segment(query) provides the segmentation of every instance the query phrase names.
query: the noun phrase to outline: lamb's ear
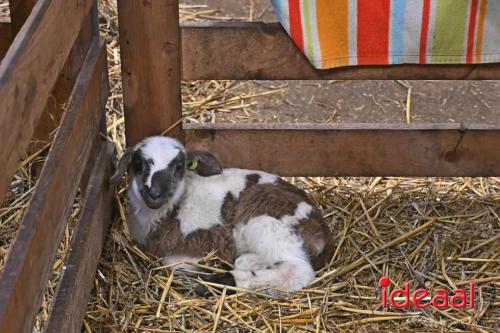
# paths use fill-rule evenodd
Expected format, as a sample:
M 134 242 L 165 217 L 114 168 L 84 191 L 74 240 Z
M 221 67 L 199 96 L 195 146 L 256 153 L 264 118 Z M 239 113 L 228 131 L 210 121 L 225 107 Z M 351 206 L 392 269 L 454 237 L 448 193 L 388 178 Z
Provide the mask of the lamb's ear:
M 132 159 L 133 148 L 129 147 L 124 150 L 122 155 L 116 167 L 115 172 L 111 178 L 110 180 L 110 184 L 112 188 L 116 187 L 120 182 Z
M 221 174 L 223 170 L 222 164 L 211 154 L 205 151 L 189 150 L 191 151 L 187 151 L 187 168 L 201 176 L 206 177 L 214 175 Z

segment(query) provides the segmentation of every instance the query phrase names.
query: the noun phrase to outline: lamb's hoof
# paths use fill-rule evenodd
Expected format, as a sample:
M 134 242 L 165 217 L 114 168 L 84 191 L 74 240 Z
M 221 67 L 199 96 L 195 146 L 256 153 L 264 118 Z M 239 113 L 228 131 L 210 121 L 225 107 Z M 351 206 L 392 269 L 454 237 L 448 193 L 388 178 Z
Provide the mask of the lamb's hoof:
M 207 276 L 199 277 L 204 281 L 212 283 L 229 286 L 236 286 L 236 283 L 233 274 L 229 272 L 221 273 L 212 274 Z M 208 297 L 212 294 L 208 288 L 204 284 L 198 283 L 194 288 L 195 293 L 200 296 L 204 297 Z M 235 290 L 226 289 L 226 295 L 230 295 L 235 293 Z M 211 287 L 213 288 L 222 291 L 222 288 L 218 287 Z

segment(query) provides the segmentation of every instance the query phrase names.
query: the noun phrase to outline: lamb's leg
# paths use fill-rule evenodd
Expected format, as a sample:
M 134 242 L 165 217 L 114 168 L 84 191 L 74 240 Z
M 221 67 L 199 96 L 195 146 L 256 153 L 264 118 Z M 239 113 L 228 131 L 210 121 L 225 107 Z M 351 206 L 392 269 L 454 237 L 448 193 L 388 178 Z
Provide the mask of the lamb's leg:
M 271 265 L 273 263 L 266 262 L 260 255 L 253 253 L 246 253 L 241 255 L 236 259 L 234 264 L 235 270 L 245 271 L 258 270 L 263 269 Z
M 153 234 L 148 240 L 148 250 L 156 255 L 164 258 L 162 262 L 166 265 L 170 265 L 182 262 L 197 262 L 205 255 L 210 252 L 215 251 L 217 256 L 230 263 L 234 261 L 235 253 L 234 239 L 232 235 L 231 228 L 223 225 L 213 227 L 209 229 L 201 229 L 193 232 L 185 237 L 182 236 L 178 223 L 169 223 L 168 226 L 163 226 L 162 233 Z M 186 269 L 195 270 L 193 265 L 175 265 L 174 269 L 184 268 Z M 168 227 L 168 232 L 164 232 L 166 227 Z
M 225 285 L 237 287 L 243 289 L 256 289 L 267 288 L 278 289 L 290 292 L 299 290 L 307 286 L 313 279 L 315 275 L 314 269 L 308 261 L 300 260 L 291 260 L 277 263 L 263 269 L 251 270 L 235 270 L 224 273 L 214 274 L 208 277 L 204 278 L 205 281 Z M 198 294 L 206 296 L 210 292 L 201 284 L 194 289 Z
M 245 289 L 276 288 L 291 292 L 296 291 L 308 285 L 314 278 L 315 272 L 303 247 L 303 242 L 289 224 L 267 215 L 263 215 L 250 219 L 245 225 L 237 226 L 233 232 L 236 244 L 252 252 L 243 255 L 235 265 L 235 270 L 226 273 L 213 275 L 203 279 L 209 282 L 227 285 Z M 196 290 L 201 294 L 206 294 L 207 289 L 200 285 Z M 266 263 L 266 267 L 262 267 L 261 263 Z

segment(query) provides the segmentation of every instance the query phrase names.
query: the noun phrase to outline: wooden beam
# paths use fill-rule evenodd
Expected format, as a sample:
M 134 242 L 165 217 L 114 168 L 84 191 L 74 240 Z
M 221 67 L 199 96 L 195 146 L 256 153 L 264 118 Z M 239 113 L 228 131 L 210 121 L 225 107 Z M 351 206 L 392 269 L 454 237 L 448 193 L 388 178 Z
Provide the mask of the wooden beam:
M 51 135 L 60 123 L 65 107 L 77 77 L 85 58 L 94 37 L 94 18 L 95 12 L 91 10 L 84 21 L 79 34 L 71 50 L 67 60 L 48 99 L 44 110 L 35 128 L 27 153 L 30 154 L 37 151 L 51 141 Z
M 30 155 L 45 146 L 51 139 L 52 132 L 56 129 L 60 122 L 65 104 L 70 95 L 75 81 L 92 40 L 95 21 L 93 16 L 98 14 L 95 10 L 91 10 L 84 22 L 77 39 L 61 72 L 53 90 L 48 100 L 44 111 L 35 129 L 27 154 Z M 10 5 L 13 29 L 12 34 L 16 35 L 32 12 L 34 6 L 38 0 L 10 0 Z M 95 0 L 93 0 L 95 9 L 97 11 L 97 5 Z
M 295 46 L 281 26 L 277 23 L 224 22 L 220 23 L 203 22 L 186 24 L 182 28 L 183 66 L 183 80 L 210 80 L 214 79 L 245 80 L 328 79 L 339 80 L 375 79 L 394 80 L 398 79 L 413 80 L 463 80 L 467 79 L 476 80 L 500 80 L 500 64 L 474 65 L 405 65 L 348 67 L 330 70 L 315 70 L 305 57 Z M 142 52 L 138 56 L 145 57 Z
M 70 250 L 65 264 L 66 268 L 60 280 L 48 322 L 44 332 L 61 333 L 80 333 L 89 295 L 92 289 L 96 270 L 101 254 L 106 234 L 111 221 L 112 199 L 113 192 L 110 190 L 109 181 L 111 173 L 113 146 L 100 141 L 100 151 L 94 165 L 91 178 L 85 194 L 85 199 L 82 205 L 83 209 L 80 218 L 75 227 Z
M 94 41 L 74 88 L 68 110 L 64 114 L 63 119 L 32 197 L 21 222 L 17 236 L 12 246 L 0 279 L 0 332 L 31 332 L 51 271 L 52 264 L 79 184 L 93 141 L 94 135 L 99 129 L 101 114 L 97 111 L 103 109 L 106 101 L 103 97 L 102 90 L 108 89 L 105 45 L 103 41 Z
M 133 145 L 146 136 L 161 134 L 173 125 L 178 124 L 168 135 L 181 138 L 181 128 L 180 124 L 181 114 L 181 46 L 179 22 L 178 0 L 157 0 L 139 1 L 119 0 L 118 5 L 122 67 L 126 137 L 127 145 Z
M 28 19 L 19 32 L 5 57 L 0 64 L 0 98 L 2 102 L 0 108 L 0 156 L 3 162 L 3 172 L 0 178 L 0 203 L 3 198 L 17 167 L 18 163 L 32 136 L 35 126 L 43 111 L 44 107 L 79 32 L 92 4 L 92 0 L 39 0 Z
M 185 124 L 184 128 L 187 147 L 197 149 L 208 150 L 216 155 L 226 167 L 234 167 L 264 170 L 286 176 L 500 176 L 500 125 L 420 124 L 324 124 L 299 125 L 271 124 L 242 125 L 218 124 L 203 125 L 197 124 Z

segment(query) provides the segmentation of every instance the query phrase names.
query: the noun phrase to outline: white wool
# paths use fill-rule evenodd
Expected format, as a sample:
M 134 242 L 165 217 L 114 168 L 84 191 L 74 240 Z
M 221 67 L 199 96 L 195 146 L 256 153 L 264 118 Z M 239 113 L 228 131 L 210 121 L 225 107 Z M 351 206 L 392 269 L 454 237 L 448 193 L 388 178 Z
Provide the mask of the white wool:
M 267 288 L 277 288 L 289 291 L 298 290 L 308 285 L 314 277 L 314 271 L 304 250 L 302 240 L 296 233 L 294 228 L 302 219 L 307 218 L 313 207 L 305 202 L 301 202 L 297 206 L 294 215 L 286 215 L 279 219 L 266 215 L 262 215 L 252 218 L 245 224 L 236 226 L 233 231 L 238 257 L 235 263 L 235 270 L 232 271 L 237 287 L 246 289 Z
M 314 277 L 314 271 L 304 250 L 302 240 L 295 232 L 292 225 L 286 221 L 291 217 L 284 217 L 280 220 L 266 215 L 262 215 L 249 220 L 247 224 L 237 226 L 233 232 L 238 254 L 242 254 L 236 261 L 235 268 L 232 272 L 237 287 L 246 289 L 267 288 L 277 288 L 289 291 L 298 290 L 308 285 Z M 296 209 L 300 210 L 305 206 L 301 206 Z
M 225 169 L 222 174 L 208 177 L 203 177 L 193 173 L 186 174 L 186 192 L 178 211 L 178 217 L 181 227 L 181 232 L 185 236 L 199 229 L 208 229 L 212 227 L 223 223 L 221 212 L 222 206 L 225 198 L 230 192 L 236 200 L 246 186 L 246 176 L 257 173 L 260 177 L 259 184 L 276 182 L 279 177 L 264 172 L 258 171 L 239 169 Z

